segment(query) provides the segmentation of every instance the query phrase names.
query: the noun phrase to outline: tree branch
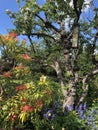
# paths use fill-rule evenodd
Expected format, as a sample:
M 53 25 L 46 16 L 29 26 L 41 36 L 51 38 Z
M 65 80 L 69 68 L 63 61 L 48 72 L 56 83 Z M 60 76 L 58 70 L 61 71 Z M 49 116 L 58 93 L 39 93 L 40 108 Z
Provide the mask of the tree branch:
M 48 21 L 46 21 L 41 17 L 37 14 L 34 15 L 39 18 L 45 25 L 46 28 L 52 28 L 54 31 L 59 33 L 61 31 L 59 29 L 54 26 Z
M 37 32 L 35 33 L 31 33 L 30 36 L 31 36 L 44 37 L 48 37 L 56 41 L 56 39 L 50 35 L 43 32 Z M 25 33 L 23 35 L 27 36 L 29 35 Z
M 93 70 L 90 74 L 88 74 L 83 78 L 82 82 L 83 86 L 82 87 L 83 91 L 81 97 L 80 98 L 77 106 L 82 102 L 83 102 L 86 96 L 87 96 L 88 90 L 88 83 L 87 83 L 91 78 L 92 77 L 97 74 L 98 74 L 98 69 Z
M 28 38 L 30 42 L 34 53 L 36 52 L 34 46 L 31 38 L 29 34 L 28 37 Z
M 55 38 L 47 34 L 42 32 L 43 33 L 36 32 L 38 33 L 33 33 L 29 34 L 32 36 L 43 37 L 48 37 L 54 40 L 55 40 Z
M 1 97 L 3 93 L 3 89 L 1 83 L 0 85 L 0 95 Z
M 78 0 L 73 0 L 74 10 L 75 11 L 77 18 L 76 19 L 77 23 L 79 19 L 81 14 L 82 7 L 84 0 L 80 1 Z
M 58 61 L 54 61 L 54 64 L 50 66 L 56 71 L 57 76 L 61 86 L 61 90 L 64 97 L 66 96 L 67 92 L 65 89 L 64 79 L 63 78 L 61 69 L 59 65 Z

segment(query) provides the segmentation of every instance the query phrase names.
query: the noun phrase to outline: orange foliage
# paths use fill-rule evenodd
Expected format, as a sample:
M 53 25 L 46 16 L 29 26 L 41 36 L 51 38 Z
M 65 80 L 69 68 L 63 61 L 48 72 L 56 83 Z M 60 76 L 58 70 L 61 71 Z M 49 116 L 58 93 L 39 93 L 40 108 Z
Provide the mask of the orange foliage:
M 27 60 L 31 60 L 32 58 L 27 54 L 22 54 L 21 57 L 22 59 Z
M 17 38 L 17 34 L 14 32 L 9 32 L 9 36 L 13 38 Z
M 32 112 L 32 107 L 30 105 L 26 105 L 22 107 L 22 111 L 25 112 L 30 111 L 28 112 Z
M 40 108 L 43 106 L 43 101 L 42 100 L 38 100 L 37 103 L 37 107 Z
M 8 78 L 12 78 L 12 72 L 8 71 L 9 72 L 4 72 L 2 75 L 3 77 Z
M 27 89 L 27 86 L 25 85 L 20 85 L 16 87 L 16 91 L 25 90 Z
M 24 66 L 21 64 L 19 65 L 14 68 L 15 70 L 19 70 L 24 69 Z
M 46 93 L 47 95 L 51 95 L 52 93 L 52 91 L 47 89 L 46 88 Z
M 26 100 L 23 96 L 22 101 L 22 102 L 26 102 Z

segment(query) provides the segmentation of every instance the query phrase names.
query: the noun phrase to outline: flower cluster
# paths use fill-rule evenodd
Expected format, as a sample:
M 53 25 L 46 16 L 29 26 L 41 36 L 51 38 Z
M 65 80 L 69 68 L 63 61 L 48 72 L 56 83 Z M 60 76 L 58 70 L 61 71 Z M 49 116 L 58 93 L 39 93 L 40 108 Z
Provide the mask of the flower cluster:
M 74 112 L 75 110 L 78 115 L 79 115 L 79 119 L 83 121 L 84 123 L 85 121 L 85 125 L 86 124 L 88 129 L 93 130 L 98 130 L 98 109 L 96 108 L 90 109 L 92 110 L 88 109 L 86 101 L 84 104 L 80 104 L 77 108 L 74 109 L 73 105 L 70 105 L 66 107 L 66 110 L 64 114 L 66 117 L 68 113 L 74 110 Z
M 89 110 L 88 111 L 87 106 L 86 101 L 84 104 L 80 104 L 77 110 L 78 113 L 80 118 L 84 121 L 86 121 L 87 125 L 90 129 L 91 130 L 97 130 L 98 129 L 98 125 L 97 116 L 95 115 L 98 115 L 98 110 L 94 108 L 95 109 Z
M 98 130 L 98 110 L 94 108 L 88 113 L 87 118 L 87 123 L 91 130 Z
M 79 116 L 83 121 L 86 117 L 85 116 L 85 114 L 87 111 L 87 106 L 86 101 L 84 104 L 80 104 L 78 108 L 76 110 L 79 115 Z

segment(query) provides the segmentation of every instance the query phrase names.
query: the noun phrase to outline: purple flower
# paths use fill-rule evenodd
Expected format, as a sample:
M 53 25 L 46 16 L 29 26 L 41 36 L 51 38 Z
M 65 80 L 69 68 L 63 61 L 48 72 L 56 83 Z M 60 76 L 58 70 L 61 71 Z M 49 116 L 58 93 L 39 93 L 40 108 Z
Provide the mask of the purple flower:
M 52 109 L 50 109 L 50 111 L 49 109 L 47 113 L 49 113 L 53 114 L 54 110 Z
M 55 110 L 48 110 L 46 114 L 43 114 L 43 116 L 47 119 L 51 120 L 54 119 L 55 116 L 54 111 Z
M 95 129 L 96 127 L 96 123 L 93 123 L 93 124 L 92 128 Z
M 83 121 L 86 117 L 85 113 L 87 109 L 87 106 L 86 101 L 84 104 L 80 104 L 78 108 L 76 108 L 77 113 L 78 113 L 80 118 L 81 118 Z
M 87 110 L 87 103 L 85 102 L 83 106 L 83 108 L 86 112 Z
M 92 115 L 89 115 L 88 117 L 88 121 L 91 121 L 92 119 Z
M 67 108 L 68 111 L 72 111 L 73 109 L 73 105 L 68 105 Z
M 83 105 L 81 104 L 80 104 L 78 109 L 81 110 L 83 109 Z
M 90 120 L 89 122 L 88 120 L 88 126 L 92 125 L 91 124 Z
M 43 114 L 43 117 L 48 118 L 47 112 L 46 114 Z
M 83 120 L 86 119 L 86 115 L 84 114 L 81 119 Z
M 89 115 L 87 119 L 88 123 L 87 121 L 89 127 L 91 124 L 92 119 L 92 115 Z
M 83 110 L 79 110 L 78 113 L 81 119 L 83 118 L 83 114 L 84 114 Z

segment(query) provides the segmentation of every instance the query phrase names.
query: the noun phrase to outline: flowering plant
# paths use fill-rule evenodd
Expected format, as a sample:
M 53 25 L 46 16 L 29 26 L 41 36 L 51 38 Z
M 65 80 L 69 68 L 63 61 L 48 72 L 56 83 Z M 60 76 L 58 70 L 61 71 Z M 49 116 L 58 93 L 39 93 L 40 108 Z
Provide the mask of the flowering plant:
M 6 100 L 1 102 L 0 105 L 0 110 L 2 114 L 0 117 L 0 119 L 2 122 L 1 124 L 5 123 L 5 127 L 7 127 L 11 128 L 13 126 L 17 124 L 17 128 L 20 124 L 23 124 L 29 120 L 31 120 L 35 114 L 41 112 L 44 107 L 48 105 L 52 100 L 53 95 L 52 92 L 51 87 L 47 81 L 42 82 L 42 80 L 37 83 L 36 84 L 36 85 L 32 82 L 27 83 L 23 85 L 16 86 L 16 95 L 15 95 L 10 98 Z M 9 122 L 9 126 L 8 127 L 8 122 Z M 40 84 L 42 85 L 39 85 Z
M 3 94 L 0 98 L 0 113 L 3 113 L 1 114 L 0 115 L 0 127 L 4 129 L 9 129 L 11 130 L 15 128 L 28 127 L 25 125 L 31 122 L 32 126 L 37 119 L 39 115 L 41 118 L 41 114 L 44 108 L 50 104 L 54 99 L 55 95 L 53 95 L 53 85 L 49 83 L 48 79 L 49 78 L 44 75 L 40 76 L 40 79 L 38 80 L 34 80 L 32 77 L 32 73 L 30 68 L 30 64 L 29 64 L 32 60 L 31 56 L 30 55 L 25 48 L 25 44 L 26 44 L 24 41 L 20 42 L 17 37 L 16 33 L 10 32 L 9 34 L 4 36 L 0 36 L 0 40 L 2 44 L 0 44 L 0 46 L 2 49 L 6 48 L 8 61 L 10 56 L 14 61 L 14 62 L 13 66 L 10 69 L 0 73 L 0 81 L 3 87 Z

